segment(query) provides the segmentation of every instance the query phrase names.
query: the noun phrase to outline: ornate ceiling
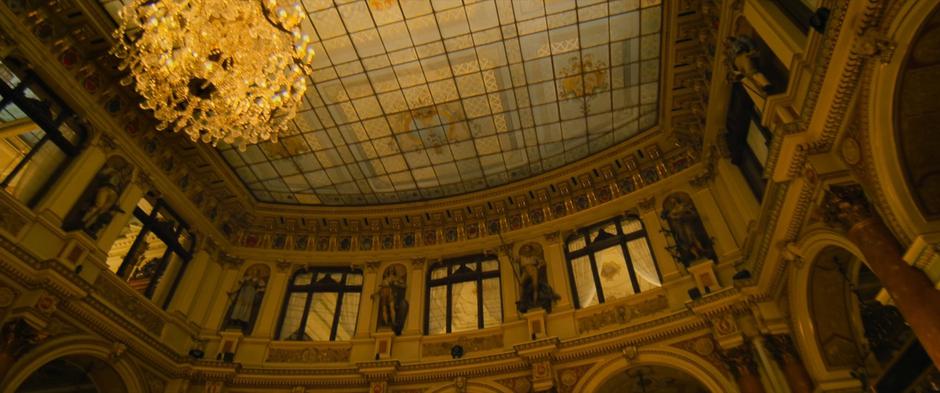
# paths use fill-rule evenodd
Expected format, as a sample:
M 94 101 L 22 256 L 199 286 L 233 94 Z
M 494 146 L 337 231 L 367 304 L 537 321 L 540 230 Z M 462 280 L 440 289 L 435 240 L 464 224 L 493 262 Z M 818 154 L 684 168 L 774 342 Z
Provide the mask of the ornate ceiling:
M 551 170 L 611 146 L 655 125 L 658 119 L 662 14 L 660 0 L 604 1 L 490 0 L 464 3 L 454 0 L 385 0 L 351 1 L 307 0 L 302 3 L 310 18 L 304 29 L 318 42 L 312 86 L 290 132 L 276 144 L 264 143 L 241 152 L 229 146 L 219 146 L 218 151 L 258 201 L 292 204 L 355 205 L 391 203 L 436 198 L 494 187 Z M 113 17 L 121 6 L 121 0 L 101 0 Z

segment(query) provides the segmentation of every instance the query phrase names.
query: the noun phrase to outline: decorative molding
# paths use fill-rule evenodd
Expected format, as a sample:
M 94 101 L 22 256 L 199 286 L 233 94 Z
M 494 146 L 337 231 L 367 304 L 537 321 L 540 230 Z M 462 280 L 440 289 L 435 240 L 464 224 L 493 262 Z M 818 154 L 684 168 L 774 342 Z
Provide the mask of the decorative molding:
M 269 346 L 268 352 L 265 361 L 275 363 L 332 363 L 349 362 L 352 348 L 351 344 L 339 346 L 335 345 L 323 346 L 319 346 L 312 344 L 301 347 L 293 346 L 289 348 L 281 348 Z
M 620 304 L 612 306 L 608 306 L 602 311 L 585 316 L 578 317 L 577 320 L 578 331 L 582 334 L 602 329 L 610 326 L 625 324 L 637 318 L 653 314 L 657 312 L 668 308 L 668 300 L 665 295 L 659 295 L 636 304 Z
M 144 303 L 149 301 L 133 291 L 128 287 L 119 283 L 103 274 L 95 281 L 94 289 L 101 297 L 115 306 L 115 309 L 120 310 L 125 314 L 130 316 L 149 332 L 158 337 L 161 335 L 165 322 L 163 318 L 156 312 L 149 309 L 154 306 Z
M 449 356 L 451 353 L 451 348 L 458 344 L 464 348 L 465 353 L 498 349 L 503 347 L 503 337 L 502 333 L 498 333 L 490 335 L 474 337 L 461 336 L 455 339 L 445 341 L 431 342 L 426 342 L 422 344 L 422 354 L 425 356 Z

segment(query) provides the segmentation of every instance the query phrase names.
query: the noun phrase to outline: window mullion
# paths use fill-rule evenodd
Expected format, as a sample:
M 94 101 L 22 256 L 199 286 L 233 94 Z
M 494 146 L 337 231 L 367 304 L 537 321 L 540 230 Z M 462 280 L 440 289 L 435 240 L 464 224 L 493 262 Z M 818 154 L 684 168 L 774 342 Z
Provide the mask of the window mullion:
M 478 328 L 480 329 L 484 328 L 483 305 L 483 287 L 482 283 L 483 279 L 482 267 L 482 263 L 478 261 L 476 264 L 478 269 L 479 275 L 478 273 L 476 282 L 477 290 L 477 310 Z
M 299 342 L 304 340 L 305 333 L 307 320 L 309 313 L 313 297 L 316 292 L 312 284 L 307 290 L 307 294 L 303 313 L 300 322 L 297 333 L 299 334 L 298 338 Z M 314 273 L 314 277 L 316 276 Z
M 344 292 L 344 288 L 341 288 L 337 293 L 337 300 L 335 306 L 334 314 L 331 328 L 330 337 L 330 341 L 335 340 L 338 324 L 340 318 Z M 342 277 L 344 284 L 345 282 L 345 272 Z

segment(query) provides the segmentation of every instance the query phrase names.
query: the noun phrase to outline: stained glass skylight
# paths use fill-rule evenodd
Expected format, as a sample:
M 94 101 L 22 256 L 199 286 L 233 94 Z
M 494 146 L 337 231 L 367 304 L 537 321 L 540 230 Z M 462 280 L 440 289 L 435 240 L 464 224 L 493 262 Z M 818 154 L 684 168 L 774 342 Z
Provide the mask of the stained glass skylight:
M 354 205 L 391 203 L 438 198 L 489 188 L 536 175 L 598 152 L 655 125 L 658 114 L 662 11 L 661 0 L 491 0 L 477 1 L 441 0 L 377 0 L 359 1 L 303 0 L 310 21 L 303 28 L 318 42 L 311 88 L 291 130 L 277 144 L 262 143 L 242 152 L 230 146 L 218 146 L 218 151 L 259 201 L 292 204 Z M 114 16 L 121 0 L 100 0 Z

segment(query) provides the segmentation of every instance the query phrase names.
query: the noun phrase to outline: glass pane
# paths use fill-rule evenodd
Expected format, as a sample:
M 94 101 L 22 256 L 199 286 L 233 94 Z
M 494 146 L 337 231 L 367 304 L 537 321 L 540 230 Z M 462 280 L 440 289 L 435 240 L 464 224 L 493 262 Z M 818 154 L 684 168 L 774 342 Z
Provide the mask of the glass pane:
M 315 341 L 326 341 L 330 339 L 332 324 L 334 319 L 338 294 L 334 292 L 325 292 L 323 293 L 314 293 L 304 330 L 306 336 Z
M 431 272 L 431 279 L 439 279 L 447 277 L 448 273 L 447 272 L 447 267 L 440 267 L 433 269 Z
M 624 234 L 630 234 L 636 232 L 643 231 L 643 226 L 642 221 L 635 219 L 627 219 L 621 222 L 621 226 Z
M 146 215 L 150 215 L 152 211 L 153 207 L 152 203 L 148 200 L 145 198 L 143 198 L 138 202 L 137 207 L 140 208 Z
M 629 272 L 625 262 L 625 258 L 621 247 L 618 245 L 594 253 L 601 285 L 604 295 L 605 301 L 610 301 L 614 299 L 625 297 L 634 293 L 630 279 Z
M 346 280 L 346 285 L 362 285 L 362 275 L 357 273 L 347 273 Z
M 307 297 L 307 293 L 291 293 L 288 302 L 287 306 L 284 312 L 284 317 L 279 337 L 283 340 L 305 340 L 301 333 L 300 326 Z
M 336 333 L 335 340 L 349 340 L 354 336 L 359 308 L 359 306 L 361 293 L 345 293 L 343 296 L 343 300 L 340 312 L 340 318 Z
M 430 287 L 428 318 L 428 334 L 439 334 L 446 333 L 446 286 L 442 285 L 440 286 Z
M 662 284 L 659 278 L 655 263 L 647 242 L 645 237 L 627 242 L 627 246 L 634 269 L 636 273 L 641 292 L 653 288 L 660 287 Z
M 293 283 L 295 285 L 307 285 L 311 283 L 312 277 L 312 273 L 307 272 L 309 273 L 301 273 L 296 276 Z
M 135 240 L 139 235 L 143 225 L 137 218 L 132 215 L 128 223 L 124 228 L 109 250 L 106 262 L 110 271 L 116 273 L 120 267 Z
M 134 255 L 127 256 L 131 262 L 131 268 L 128 272 L 127 281 L 130 287 L 144 294 L 151 281 L 158 280 L 158 271 L 167 248 L 164 242 L 151 232 L 147 232 L 142 243 L 134 250 Z
M 317 278 L 316 279 L 317 283 L 342 283 L 342 273 L 328 272 L 322 272 L 317 274 Z
M 499 269 L 498 260 L 487 260 L 482 262 L 482 269 L 484 272 L 495 271 Z
M 478 329 L 477 286 L 477 281 L 469 281 L 452 284 L 452 318 L 451 331 L 456 332 Z
M 568 252 L 572 252 L 583 249 L 586 245 L 583 235 L 578 234 L 578 236 L 568 241 Z
M 483 311 L 484 327 L 491 327 L 499 325 L 501 322 L 502 315 L 501 302 L 500 285 L 499 278 L 490 278 L 482 281 L 483 287 Z
M 0 169 L 2 176 L 0 180 L 8 181 L 4 190 L 21 202 L 28 202 L 36 196 L 40 190 L 52 177 L 54 173 L 65 161 L 67 157 L 54 143 L 49 142 L 42 144 L 38 151 L 31 156 L 28 162 L 15 173 L 12 172 L 16 167 L 34 147 L 39 142 L 34 140 L 35 133 L 27 133 L 27 139 L 16 136 L 4 138 L 0 145 Z
M 580 307 L 587 307 L 598 303 L 598 298 L 594 280 L 590 261 L 588 256 L 582 256 L 571 261 L 571 265 L 575 288 L 577 292 Z
M 590 241 L 593 242 L 597 240 L 603 234 L 604 237 L 615 236 L 617 235 L 617 231 L 616 226 L 613 222 L 604 226 L 591 230 L 590 235 Z

